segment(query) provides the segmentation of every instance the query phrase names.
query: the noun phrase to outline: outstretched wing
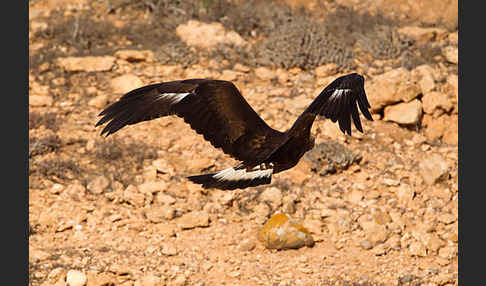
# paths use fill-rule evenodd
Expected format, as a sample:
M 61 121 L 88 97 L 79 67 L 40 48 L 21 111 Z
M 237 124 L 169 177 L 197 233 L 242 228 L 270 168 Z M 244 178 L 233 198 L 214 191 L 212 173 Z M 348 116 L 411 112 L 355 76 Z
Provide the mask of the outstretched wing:
M 351 135 L 351 117 L 358 131 L 363 132 L 363 131 L 358 111 L 358 105 L 365 118 L 372 121 L 373 119 L 368 109 L 370 105 L 367 99 L 364 87 L 364 77 L 356 73 L 352 73 L 338 78 L 328 85 L 318 96 L 304 112 L 316 115 L 320 115 L 330 119 L 334 122 L 338 121 L 339 127 L 342 132 Z
M 96 126 L 109 122 L 101 133 L 109 135 L 128 125 L 174 114 L 180 117 L 215 147 L 220 148 L 226 153 L 238 160 L 250 163 L 258 163 L 269 155 L 275 147 L 275 142 L 284 134 L 271 128 L 263 121 L 242 96 L 236 87 L 231 82 L 219 80 L 199 79 L 191 79 L 154 84 L 136 89 L 124 95 L 117 101 L 100 113 L 102 117 Z

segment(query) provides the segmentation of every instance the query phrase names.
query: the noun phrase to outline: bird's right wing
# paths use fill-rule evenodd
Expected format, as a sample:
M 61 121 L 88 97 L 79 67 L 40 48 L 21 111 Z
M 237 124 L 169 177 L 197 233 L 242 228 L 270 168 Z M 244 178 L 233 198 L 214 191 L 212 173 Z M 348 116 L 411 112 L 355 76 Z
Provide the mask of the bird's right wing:
M 278 141 L 283 133 L 273 129 L 266 124 L 251 107 L 232 83 L 227 81 L 203 79 L 191 79 L 187 80 L 168 82 L 141 87 L 128 93 L 100 113 L 102 117 L 96 126 L 109 122 L 101 133 L 109 135 L 125 126 L 173 114 L 183 118 L 196 132 L 200 134 L 215 147 L 220 148 L 227 154 L 250 165 L 259 163 L 271 154 L 278 145 Z

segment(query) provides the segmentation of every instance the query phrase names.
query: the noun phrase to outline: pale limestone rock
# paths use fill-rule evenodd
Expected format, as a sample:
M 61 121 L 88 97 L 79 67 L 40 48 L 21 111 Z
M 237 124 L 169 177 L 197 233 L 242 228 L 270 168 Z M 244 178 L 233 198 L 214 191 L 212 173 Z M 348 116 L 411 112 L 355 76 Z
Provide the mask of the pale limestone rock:
M 442 53 L 446 60 L 451 63 L 456 64 L 458 64 L 458 48 L 453 46 L 448 46 L 442 49 Z
M 259 197 L 261 201 L 267 201 L 271 204 L 273 209 L 275 209 L 281 206 L 282 202 L 282 194 L 281 190 L 275 187 L 269 187 L 259 195 L 261 196 Z
M 140 87 L 143 86 L 143 82 L 138 76 L 131 74 L 125 74 L 112 79 L 111 81 L 111 85 L 112 89 L 115 94 L 124 94 L 131 91 L 132 90 Z
M 183 215 L 183 216 L 179 218 L 177 222 L 179 226 L 183 229 L 189 229 L 197 227 L 205 227 L 209 226 L 209 214 L 205 211 L 193 211 Z
M 112 56 L 87 56 L 85 57 L 72 57 L 58 58 L 58 63 L 64 70 L 76 72 L 74 71 L 94 72 L 107 71 L 111 70 L 115 63 L 116 58 Z
M 120 50 L 115 53 L 115 57 L 125 60 L 129 62 L 138 62 L 142 61 L 153 62 L 154 60 L 154 53 L 150 50 Z
M 411 76 L 413 81 L 416 81 L 419 86 L 423 94 L 431 91 L 435 89 L 436 87 L 434 74 L 438 73 L 434 70 L 434 68 L 429 65 L 420 65 L 411 71 Z
M 399 28 L 398 31 L 401 34 L 405 35 L 414 39 L 418 43 L 422 43 L 422 44 L 442 38 L 444 38 L 447 34 L 447 30 L 442 28 L 428 27 L 428 28 L 413 26 L 404 26 L 406 27 Z
M 385 107 L 384 112 L 384 121 L 391 121 L 402 124 L 414 124 L 418 123 L 422 115 L 422 103 L 416 99 L 412 101 L 405 103 L 399 103 L 395 105 Z
M 265 67 L 259 67 L 254 70 L 255 74 L 259 79 L 267 81 L 272 79 L 276 77 L 276 73 L 273 71 Z
M 410 253 L 412 256 L 416 256 L 423 257 L 427 255 L 427 252 L 425 247 L 422 242 L 416 241 L 415 241 L 410 244 L 409 249 Z
M 384 107 L 391 104 L 397 103 L 401 101 L 408 102 L 417 97 L 421 92 L 420 86 L 412 80 L 411 74 L 406 68 L 398 68 L 377 76 L 372 79 L 369 83 L 365 83 L 365 88 L 371 107 L 371 111 L 375 111 L 380 110 Z
M 29 98 L 29 105 L 34 107 L 47 106 L 52 106 L 53 102 L 53 100 L 52 96 L 48 95 L 30 95 Z
M 82 286 L 86 285 L 87 281 L 87 277 L 83 272 L 75 270 L 70 270 L 67 272 L 66 279 L 66 285 L 69 286 Z
M 314 71 L 316 77 L 325 77 L 333 75 L 337 73 L 338 69 L 337 70 L 337 65 L 334 63 L 329 63 L 331 64 L 327 64 L 316 67 Z
M 438 181 L 441 178 L 445 177 L 448 173 L 448 167 L 446 161 L 440 154 L 435 153 L 428 155 L 424 158 L 423 158 L 419 164 L 419 169 L 420 173 L 424 180 L 428 185 L 431 185 Z
M 358 222 L 364 231 L 366 236 L 367 241 L 370 242 L 373 247 L 384 242 L 388 239 L 390 232 L 385 225 L 381 225 L 377 223 L 373 220 L 362 219 Z
M 109 98 L 108 94 L 103 94 L 96 96 L 91 99 L 88 101 L 88 105 L 93 107 L 100 108 L 106 107 L 106 106 L 108 102 Z
M 133 185 L 129 185 L 123 192 L 123 200 L 131 204 L 136 207 L 141 207 L 144 205 L 145 201 L 145 195 L 139 191 L 137 187 Z
M 237 33 L 233 31 L 227 31 L 222 24 L 217 22 L 209 23 L 205 23 L 194 20 L 190 20 L 185 24 L 178 25 L 176 29 L 176 33 L 182 41 L 188 45 L 203 48 L 213 48 L 219 44 L 232 44 L 238 46 L 246 45 L 246 41 Z
M 453 105 L 448 95 L 445 94 L 440 92 L 433 91 L 431 92 L 425 92 L 422 98 L 422 105 L 424 112 L 430 114 L 434 114 L 435 111 L 440 109 L 444 112 L 449 112 L 453 107 Z
M 103 193 L 110 184 L 110 181 L 104 176 L 97 176 L 97 177 L 90 181 L 86 187 L 89 192 L 93 194 L 99 194 Z

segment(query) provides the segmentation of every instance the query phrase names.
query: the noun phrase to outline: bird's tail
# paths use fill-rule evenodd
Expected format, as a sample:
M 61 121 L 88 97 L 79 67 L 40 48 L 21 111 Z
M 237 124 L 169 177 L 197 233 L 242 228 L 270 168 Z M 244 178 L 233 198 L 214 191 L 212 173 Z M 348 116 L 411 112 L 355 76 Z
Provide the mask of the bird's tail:
M 257 186 L 271 183 L 272 169 L 262 170 L 248 171 L 245 169 L 239 169 L 229 168 L 217 173 L 197 175 L 186 177 L 191 181 L 198 184 L 201 184 L 203 188 L 214 188 L 224 190 L 244 189 L 244 188 Z

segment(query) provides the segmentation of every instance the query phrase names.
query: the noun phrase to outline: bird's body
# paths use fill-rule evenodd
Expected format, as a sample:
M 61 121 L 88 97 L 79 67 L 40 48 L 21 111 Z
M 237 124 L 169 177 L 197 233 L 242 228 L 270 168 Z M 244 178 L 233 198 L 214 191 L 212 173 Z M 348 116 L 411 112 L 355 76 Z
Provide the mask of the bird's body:
M 338 78 L 326 87 L 299 117 L 288 131 L 281 132 L 268 126 L 251 107 L 232 83 L 227 81 L 207 79 L 192 79 L 166 82 L 145 86 L 131 91 L 100 113 L 101 118 L 96 126 L 109 122 L 102 132 L 109 135 L 128 125 L 170 115 L 176 115 L 180 117 L 215 147 L 220 148 L 227 154 L 240 161 L 239 165 L 211 174 L 188 176 L 191 181 L 201 184 L 205 188 L 215 188 L 227 190 L 257 186 L 270 183 L 272 175 L 295 166 L 303 155 L 314 147 L 314 139 L 311 135 L 311 127 L 317 115 L 329 118 L 334 122 L 338 121 L 341 130 L 351 135 L 351 117 L 358 131 L 363 132 L 356 104 L 367 119 L 373 120 L 367 108 L 370 108 L 364 89 L 364 78 L 360 75 L 353 73 Z

